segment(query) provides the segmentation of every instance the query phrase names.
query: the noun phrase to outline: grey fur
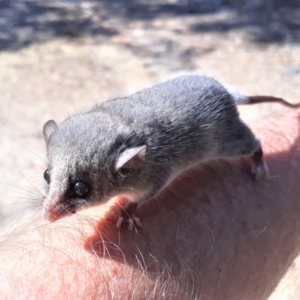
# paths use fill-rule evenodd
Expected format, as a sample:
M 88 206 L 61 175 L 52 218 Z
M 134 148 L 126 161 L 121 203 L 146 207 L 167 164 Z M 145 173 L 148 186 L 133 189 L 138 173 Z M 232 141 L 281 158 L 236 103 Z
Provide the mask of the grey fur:
M 118 195 L 129 195 L 130 201 L 136 202 L 140 204 L 152 198 L 175 177 L 185 170 L 205 160 L 218 158 L 235 157 L 251 155 L 260 148 L 260 143 L 249 129 L 240 119 L 235 103 L 237 99 L 215 80 L 211 78 L 193 75 L 180 77 L 141 91 L 129 97 L 111 100 L 95 106 L 88 112 L 76 115 L 64 121 L 55 131 L 47 130 L 47 122 L 44 127 L 44 132 L 51 132 L 50 136 L 44 136 L 47 143 L 50 175 L 51 179 L 50 188 L 45 198 L 45 214 L 48 219 L 55 220 L 79 209 L 103 203 L 113 196 Z M 113 169 L 116 160 L 126 149 L 146 145 L 146 151 L 145 160 L 137 167 L 114 174 Z M 85 199 L 78 199 L 72 196 L 68 196 L 70 187 L 75 181 L 83 181 L 91 185 L 91 194 Z M 51 129 L 55 128 L 51 121 Z

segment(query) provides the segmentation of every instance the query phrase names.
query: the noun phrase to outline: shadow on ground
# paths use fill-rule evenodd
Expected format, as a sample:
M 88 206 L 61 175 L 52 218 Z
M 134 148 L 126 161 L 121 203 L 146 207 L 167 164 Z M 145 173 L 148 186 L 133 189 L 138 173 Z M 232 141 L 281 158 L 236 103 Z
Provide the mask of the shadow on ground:
M 78 38 L 86 36 L 92 36 L 107 39 L 122 33 L 122 29 L 132 22 L 138 20 L 150 21 L 165 16 L 172 16 L 176 18 L 191 15 L 197 16 L 196 20 L 190 26 L 189 30 L 194 33 L 211 32 L 222 32 L 239 29 L 243 29 L 249 32 L 249 37 L 253 42 L 264 43 L 300 42 L 300 4 L 298 0 L 256 0 L 252 1 L 242 0 L 179 0 L 175 1 L 161 0 L 148 1 L 144 0 L 120 0 L 116 1 L 102 0 L 58 0 L 54 1 L 20 0 L 0 0 L 0 51 L 6 50 L 11 51 L 16 50 L 34 43 L 47 41 L 59 37 Z M 214 17 L 222 11 L 233 11 L 232 15 L 225 20 L 221 21 Z M 210 15 L 209 21 L 203 19 L 204 15 Z

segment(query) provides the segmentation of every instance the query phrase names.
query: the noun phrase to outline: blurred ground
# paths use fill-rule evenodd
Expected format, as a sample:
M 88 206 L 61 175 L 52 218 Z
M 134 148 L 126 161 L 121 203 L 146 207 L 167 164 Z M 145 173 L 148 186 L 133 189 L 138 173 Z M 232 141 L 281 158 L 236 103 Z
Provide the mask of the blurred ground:
M 50 1 L 0 0 L 0 133 L 1 137 L 0 158 L 0 200 L 1 226 L 3 230 L 31 211 L 25 209 L 36 197 L 32 194 L 36 190 L 42 190 L 42 175 L 46 165 L 44 157 L 45 151 L 41 133 L 42 126 L 50 117 L 59 122 L 69 115 L 89 108 L 96 102 L 131 93 L 182 72 L 195 72 L 210 75 L 246 94 L 268 94 L 283 97 L 292 102 L 300 101 L 300 6 L 297 1 L 242 1 L 201 0 L 171 1 L 164 0 L 146 1 L 141 0 L 127 1 L 96 1 L 64 0 Z M 248 107 L 242 109 L 243 118 L 257 118 L 281 107 L 277 105 L 266 105 L 258 108 Z

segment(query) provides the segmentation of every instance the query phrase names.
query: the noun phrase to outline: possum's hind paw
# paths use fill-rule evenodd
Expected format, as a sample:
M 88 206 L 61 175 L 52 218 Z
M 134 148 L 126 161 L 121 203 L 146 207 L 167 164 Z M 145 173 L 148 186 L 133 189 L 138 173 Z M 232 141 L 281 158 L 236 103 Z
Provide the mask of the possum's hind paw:
M 268 167 L 266 162 L 263 158 L 258 164 L 254 163 L 251 168 L 251 172 L 255 175 L 255 180 L 264 179 L 268 178 L 269 174 Z
M 258 150 L 253 153 L 252 158 L 253 162 L 251 170 L 254 175 L 256 180 L 269 178 L 268 177 L 269 173 L 267 164 L 264 158 L 264 156 L 262 148 L 260 147 Z

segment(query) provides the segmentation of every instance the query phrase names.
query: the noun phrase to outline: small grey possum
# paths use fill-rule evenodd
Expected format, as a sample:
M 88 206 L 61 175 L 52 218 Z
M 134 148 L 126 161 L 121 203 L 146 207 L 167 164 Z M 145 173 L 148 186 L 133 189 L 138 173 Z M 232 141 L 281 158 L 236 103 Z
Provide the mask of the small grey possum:
M 298 107 L 279 98 L 264 96 L 247 97 L 237 93 L 231 93 L 213 78 L 191 75 L 177 78 L 138 92 L 131 96 L 108 101 L 93 107 L 90 111 L 70 117 L 58 126 L 52 119 L 46 122 L 43 128 L 43 134 L 46 142 L 49 165 L 43 176 L 46 182 L 46 194 L 44 200 L 44 217 L 52 222 L 83 209 L 103 203 L 116 196 L 128 198 L 128 205 L 122 211 L 117 223 L 118 228 L 124 220 L 128 221 L 131 231 L 134 224 L 141 225 L 139 220 L 134 214 L 138 206 L 154 197 L 182 172 L 206 160 L 247 156 L 252 158 L 252 171 L 256 179 L 268 177 L 268 170 L 260 143 L 249 128 L 240 120 L 236 104 L 247 104 L 263 102 L 280 102 L 287 106 Z

